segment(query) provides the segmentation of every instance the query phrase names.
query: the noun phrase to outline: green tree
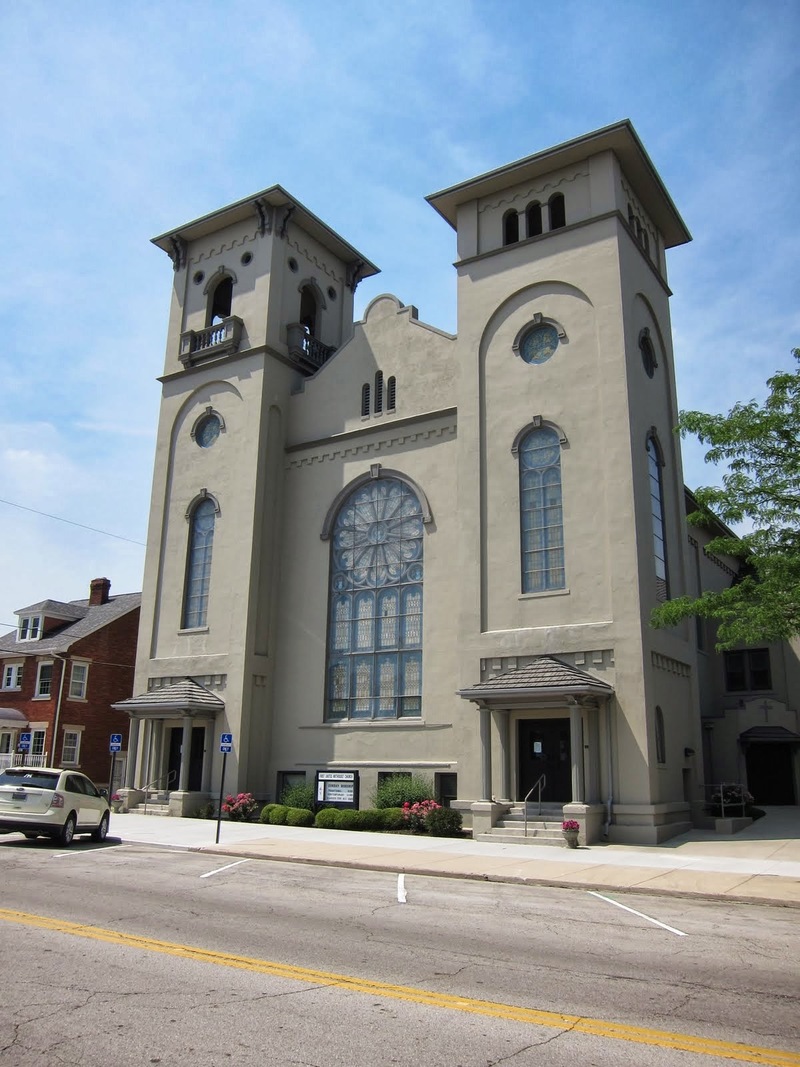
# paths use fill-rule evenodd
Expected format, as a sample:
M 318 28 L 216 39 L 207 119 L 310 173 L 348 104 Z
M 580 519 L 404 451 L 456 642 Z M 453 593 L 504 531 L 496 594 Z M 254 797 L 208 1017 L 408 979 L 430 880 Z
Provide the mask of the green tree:
M 728 466 L 720 487 L 700 488 L 695 494 L 700 508 L 689 516 L 689 523 L 717 532 L 707 550 L 735 557 L 740 561 L 740 575 L 730 587 L 718 592 L 708 591 L 696 598 L 685 596 L 663 603 L 652 613 L 652 624 L 658 627 L 671 626 L 690 616 L 699 616 L 719 623 L 717 650 L 784 639 L 800 634 L 800 366 L 793 370 L 777 373 L 768 380 L 769 395 L 763 405 L 753 401 L 736 404 L 726 416 L 682 411 L 678 428 L 682 436 L 693 433 L 708 449 L 704 460 Z M 716 518 L 749 531 L 738 534 L 722 529 Z M 800 349 L 793 350 L 793 357 L 800 364 Z

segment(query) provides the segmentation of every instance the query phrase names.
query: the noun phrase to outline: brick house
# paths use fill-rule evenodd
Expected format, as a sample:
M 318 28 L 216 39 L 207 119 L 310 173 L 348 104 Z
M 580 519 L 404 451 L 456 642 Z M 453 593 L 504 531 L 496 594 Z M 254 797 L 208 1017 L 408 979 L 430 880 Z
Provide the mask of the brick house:
M 91 581 L 89 599 L 63 602 L 48 599 L 16 611 L 18 628 L 0 638 L 0 768 L 23 761 L 37 765 L 71 766 L 79 769 L 99 784 L 108 784 L 111 770 L 109 743 L 111 733 L 122 734 L 122 748 L 114 772 L 115 785 L 123 780 L 127 749 L 129 720 L 125 714 L 112 709 L 111 705 L 132 693 L 141 594 L 133 593 L 110 597 L 110 580 L 100 577 Z M 22 733 L 30 733 L 30 749 L 24 756 L 20 744 Z

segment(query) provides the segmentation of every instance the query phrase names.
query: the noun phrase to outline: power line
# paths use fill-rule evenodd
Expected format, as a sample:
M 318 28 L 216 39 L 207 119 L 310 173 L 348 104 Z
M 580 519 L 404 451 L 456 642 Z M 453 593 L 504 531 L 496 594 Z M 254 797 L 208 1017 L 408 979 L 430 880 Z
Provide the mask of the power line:
M 120 535 L 99 529 L 58 516 L 47 513 L 42 511 L 0 498 L 0 503 L 4 504 L 42 516 L 109 537 L 146 547 L 145 543 Z

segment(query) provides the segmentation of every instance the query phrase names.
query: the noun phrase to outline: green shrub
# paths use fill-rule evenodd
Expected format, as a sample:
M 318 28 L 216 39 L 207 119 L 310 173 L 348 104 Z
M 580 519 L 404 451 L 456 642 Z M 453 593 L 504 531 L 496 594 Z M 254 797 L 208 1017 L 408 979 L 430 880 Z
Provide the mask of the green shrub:
M 273 805 L 269 815 L 269 823 L 272 825 L 285 825 L 287 821 L 287 817 L 289 809 L 284 805 L 276 804 Z
M 383 810 L 373 809 L 362 809 L 355 812 L 356 817 L 353 829 L 364 831 L 378 831 L 384 829 Z
M 270 814 L 273 809 L 280 806 L 273 802 L 265 805 L 262 809 L 259 819 L 260 822 L 266 824 L 270 822 Z
M 431 780 L 423 776 L 412 775 L 408 776 L 398 775 L 385 780 L 378 785 L 373 799 L 375 807 L 381 809 L 402 807 L 405 802 L 412 803 L 434 799 L 435 795 L 433 784 Z
M 284 789 L 280 799 L 282 804 L 291 808 L 301 808 L 310 811 L 314 811 L 315 807 L 315 799 L 314 788 L 313 784 L 298 783 L 293 785 L 288 786 Z
M 308 808 L 290 807 L 287 810 L 286 821 L 286 825 L 293 826 L 307 827 L 314 825 L 314 815 Z
M 425 820 L 425 828 L 427 833 L 433 836 L 442 837 L 460 836 L 462 829 L 462 816 L 460 811 L 443 807 L 429 812 Z
M 214 819 L 216 816 L 216 808 L 214 803 L 210 801 L 196 809 L 196 810 L 192 817 L 199 819 Z
M 339 829 L 339 810 L 334 808 L 324 808 L 317 812 L 314 821 L 314 826 L 318 828 L 331 829 Z
M 337 829 L 346 830 L 357 830 L 362 828 L 358 825 L 360 812 L 354 809 L 341 809 L 338 813 Z
M 405 829 L 405 821 L 403 809 L 400 807 L 388 807 L 381 810 L 384 831 L 395 831 Z

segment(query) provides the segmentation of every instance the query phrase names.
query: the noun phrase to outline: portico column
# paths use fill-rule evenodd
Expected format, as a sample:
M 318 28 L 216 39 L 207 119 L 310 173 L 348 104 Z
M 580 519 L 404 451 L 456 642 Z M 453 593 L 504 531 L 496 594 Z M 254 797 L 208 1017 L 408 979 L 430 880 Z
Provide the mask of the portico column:
M 129 725 L 128 756 L 126 767 L 125 780 L 125 788 L 134 788 L 135 775 L 139 759 L 139 752 L 138 752 L 140 729 L 140 720 L 136 717 L 131 717 Z
M 214 723 L 206 723 L 204 729 L 204 755 L 203 760 L 202 783 L 201 787 L 203 792 L 209 793 L 211 789 L 211 779 L 213 743 Z
M 511 757 L 509 740 L 510 730 L 510 714 L 506 712 L 497 712 L 497 717 L 501 748 L 501 775 L 500 800 L 510 800 L 510 773 Z
M 181 757 L 178 789 L 185 792 L 188 788 L 188 783 L 191 743 L 192 718 L 186 714 L 183 719 L 181 746 Z
M 491 722 L 489 709 L 485 707 L 480 707 L 480 733 L 482 764 L 482 801 L 490 801 L 492 796 L 492 771 L 491 748 Z
M 570 739 L 572 770 L 572 803 L 584 803 L 585 790 L 584 785 L 584 761 L 582 719 L 581 708 L 573 705 L 570 709 Z

